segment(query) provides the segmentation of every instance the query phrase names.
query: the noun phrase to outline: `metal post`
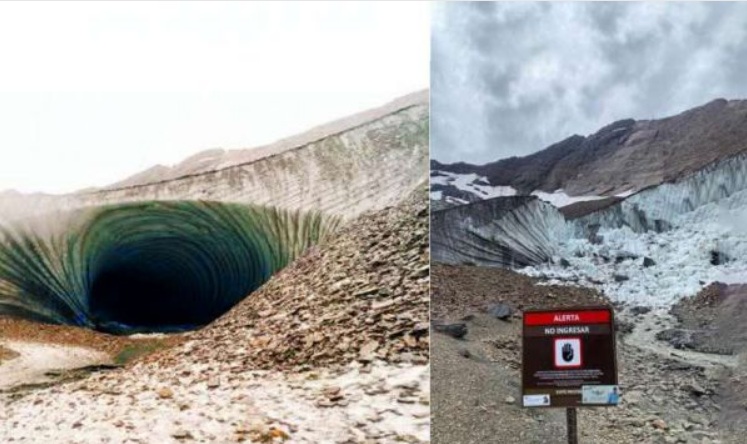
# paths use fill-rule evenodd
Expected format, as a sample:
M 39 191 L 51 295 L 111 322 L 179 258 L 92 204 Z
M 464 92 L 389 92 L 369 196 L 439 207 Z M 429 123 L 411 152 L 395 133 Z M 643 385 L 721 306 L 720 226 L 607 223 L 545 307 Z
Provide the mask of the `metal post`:
M 577 413 L 576 408 L 566 408 L 567 418 L 567 426 L 568 444 L 578 444 L 577 418 Z

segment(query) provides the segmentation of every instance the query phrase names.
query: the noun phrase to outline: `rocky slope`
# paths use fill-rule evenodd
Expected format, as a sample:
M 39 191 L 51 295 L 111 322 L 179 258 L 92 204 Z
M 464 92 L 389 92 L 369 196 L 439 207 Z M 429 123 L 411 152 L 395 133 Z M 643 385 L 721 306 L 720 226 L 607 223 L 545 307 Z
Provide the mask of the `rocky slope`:
M 657 339 L 665 341 L 679 353 L 697 352 L 714 354 L 730 360 L 733 364 L 721 374 L 715 397 L 719 405 L 718 418 L 718 428 L 724 443 L 741 443 L 747 428 L 745 410 L 745 394 L 747 394 L 747 360 L 747 293 L 747 286 L 743 284 L 730 285 L 718 282 L 708 286 L 696 295 L 681 300 L 668 311 L 673 320 L 671 327 L 657 334 Z
M 364 215 L 352 222 L 334 238 L 308 252 L 271 279 L 263 287 L 207 328 L 184 335 L 184 342 L 120 370 L 97 374 L 84 380 L 26 393 L 0 396 L 1 441 L 30 442 L 102 442 L 106 441 L 165 442 L 205 441 L 220 442 L 421 442 L 429 440 L 428 293 L 429 275 L 427 190 L 423 187 L 400 205 Z
M 462 192 L 467 192 L 479 198 L 484 198 L 481 192 L 503 187 L 509 188 L 520 194 L 562 192 L 567 196 L 586 198 L 609 196 L 638 191 L 667 182 L 675 181 L 712 163 L 747 151 L 747 100 L 730 100 L 718 99 L 675 116 L 656 120 L 625 120 L 613 123 L 586 137 L 575 135 L 529 156 L 504 159 L 483 165 L 474 165 L 466 163 L 446 164 L 431 160 L 431 170 L 454 178 L 469 176 L 484 183 L 485 188 L 472 189 L 465 187 L 456 187 Z
M 264 147 L 244 150 L 210 150 L 194 155 L 174 167 L 157 166 L 103 189 L 91 189 L 60 196 L 41 194 L 26 195 L 10 191 L 0 193 L 0 221 L 47 213 L 52 210 L 65 211 L 76 208 L 126 202 L 154 200 L 212 200 L 226 202 L 266 204 L 288 209 L 317 210 L 349 218 L 396 203 L 402 195 L 406 195 L 427 178 L 428 140 L 428 93 L 424 91 L 398 99 L 384 106 L 333 122 Z
M 244 362 L 253 369 L 294 369 L 343 364 L 355 361 L 366 362 L 381 359 L 391 362 L 427 363 L 428 345 L 428 300 L 429 265 L 427 192 L 424 185 L 401 205 L 363 216 L 347 226 L 330 242 L 313 248 L 214 323 L 190 336 L 194 343 L 186 346 L 193 362 Z M 161 361 L 181 360 L 184 350 L 177 349 L 155 359 Z M 244 337 L 247 342 L 231 340 Z

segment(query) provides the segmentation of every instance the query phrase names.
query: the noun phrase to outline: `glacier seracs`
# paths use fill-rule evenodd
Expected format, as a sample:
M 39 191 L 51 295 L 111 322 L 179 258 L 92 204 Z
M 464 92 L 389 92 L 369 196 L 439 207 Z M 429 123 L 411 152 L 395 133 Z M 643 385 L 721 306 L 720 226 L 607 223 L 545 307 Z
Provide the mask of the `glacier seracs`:
M 737 156 L 710 166 L 678 181 L 644 190 L 609 208 L 565 223 L 574 226 L 574 236 L 554 249 L 567 261 L 563 266 L 557 261 L 538 264 L 519 270 L 527 274 L 550 278 L 550 282 L 589 285 L 599 288 L 614 300 L 633 304 L 667 307 L 685 296 L 694 295 L 707 284 L 716 281 L 735 283 L 747 282 L 747 156 Z M 603 242 L 593 244 L 588 237 L 591 226 Z M 713 264 L 715 257 L 721 258 Z

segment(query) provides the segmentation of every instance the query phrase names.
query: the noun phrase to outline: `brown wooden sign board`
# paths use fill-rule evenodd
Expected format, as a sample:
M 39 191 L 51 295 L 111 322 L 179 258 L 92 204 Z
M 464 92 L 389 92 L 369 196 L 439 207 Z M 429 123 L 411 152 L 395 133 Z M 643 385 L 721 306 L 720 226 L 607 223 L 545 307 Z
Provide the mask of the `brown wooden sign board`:
M 522 406 L 527 407 L 593 407 L 618 405 L 619 399 L 614 320 L 614 313 L 610 306 L 529 310 L 525 311 L 523 317 L 522 366 Z

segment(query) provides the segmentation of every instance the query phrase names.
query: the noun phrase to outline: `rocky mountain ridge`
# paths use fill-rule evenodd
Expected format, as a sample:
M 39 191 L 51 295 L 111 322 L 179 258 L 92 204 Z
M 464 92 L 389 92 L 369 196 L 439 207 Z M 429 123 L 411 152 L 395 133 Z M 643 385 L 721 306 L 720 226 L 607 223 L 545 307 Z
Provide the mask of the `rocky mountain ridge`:
M 590 136 L 574 135 L 531 155 L 503 159 L 483 165 L 465 163 L 443 164 L 435 160 L 431 160 L 431 170 L 441 174 L 474 175 L 493 187 L 512 187 L 518 194 L 528 194 L 534 191 L 550 193 L 561 190 L 571 196 L 610 196 L 637 191 L 667 182 L 675 181 L 708 165 L 747 151 L 747 100 L 733 100 L 717 99 L 706 104 L 667 118 L 652 120 L 622 120 L 606 126 Z

